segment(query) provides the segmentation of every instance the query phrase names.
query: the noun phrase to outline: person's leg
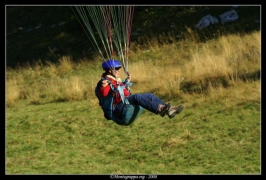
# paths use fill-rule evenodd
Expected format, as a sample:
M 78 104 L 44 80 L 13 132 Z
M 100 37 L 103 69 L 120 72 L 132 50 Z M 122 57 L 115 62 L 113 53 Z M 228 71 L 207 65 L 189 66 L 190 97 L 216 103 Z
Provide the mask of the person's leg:
M 162 109 L 165 105 L 166 107 L 166 103 L 161 100 L 161 99 L 150 93 L 146 93 L 144 94 L 134 94 L 128 97 L 127 98 L 130 103 L 130 104 L 135 105 L 139 105 L 153 113 L 158 114 L 158 109 L 162 104 Z

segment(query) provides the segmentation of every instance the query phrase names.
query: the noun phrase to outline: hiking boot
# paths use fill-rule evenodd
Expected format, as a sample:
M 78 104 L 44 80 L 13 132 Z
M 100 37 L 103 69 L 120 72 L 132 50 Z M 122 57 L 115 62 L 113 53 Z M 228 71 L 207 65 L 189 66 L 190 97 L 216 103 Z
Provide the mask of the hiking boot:
M 171 107 L 171 104 L 169 103 L 165 105 L 165 106 L 159 113 L 163 118 L 167 112 Z
M 170 119 L 174 117 L 175 115 L 180 113 L 183 109 L 183 106 L 181 105 L 177 106 L 171 106 L 171 107 L 168 111 L 168 116 Z

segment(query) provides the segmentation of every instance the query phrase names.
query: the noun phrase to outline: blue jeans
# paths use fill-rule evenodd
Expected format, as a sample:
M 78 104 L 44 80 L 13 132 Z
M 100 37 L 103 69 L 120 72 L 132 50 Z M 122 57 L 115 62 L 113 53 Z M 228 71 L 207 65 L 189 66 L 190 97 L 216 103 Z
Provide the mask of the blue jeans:
M 131 95 L 128 97 L 127 98 L 130 104 L 135 105 L 139 105 L 145 109 L 155 114 L 158 114 L 158 108 L 159 104 L 166 105 L 166 103 L 162 101 L 162 100 L 151 93 L 146 93 L 142 94 L 135 94 Z M 118 104 L 117 104 L 113 113 L 117 118 L 121 117 L 121 115 L 123 108 L 123 104 L 122 102 Z

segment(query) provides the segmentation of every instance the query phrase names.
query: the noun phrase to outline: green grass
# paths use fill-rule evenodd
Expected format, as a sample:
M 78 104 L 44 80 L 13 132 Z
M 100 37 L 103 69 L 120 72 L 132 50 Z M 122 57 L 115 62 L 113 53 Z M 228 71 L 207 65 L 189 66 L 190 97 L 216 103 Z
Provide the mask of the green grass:
M 82 101 L 58 102 L 35 105 L 31 105 L 26 101 L 20 101 L 16 107 L 6 109 L 6 174 L 160 174 L 261 174 L 260 149 L 260 99 L 234 99 L 226 98 L 219 100 L 206 97 L 197 97 L 203 101 L 198 103 L 190 101 L 184 103 L 185 109 L 173 119 L 163 118 L 146 111 L 130 126 L 120 126 L 110 121 L 106 121 L 103 117 L 102 111 L 95 101 L 86 100 Z M 226 91 L 233 92 L 236 87 L 231 87 Z M 244 88 L 250 84 L 243 84 L 237 88 Z M 172 103 L 179 103 L 180 99 L 174 99 Z

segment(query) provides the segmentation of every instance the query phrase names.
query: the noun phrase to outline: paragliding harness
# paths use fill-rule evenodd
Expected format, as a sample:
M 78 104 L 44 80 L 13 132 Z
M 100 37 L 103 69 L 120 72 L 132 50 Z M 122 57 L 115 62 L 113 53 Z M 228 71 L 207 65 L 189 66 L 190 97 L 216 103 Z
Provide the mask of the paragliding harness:
M 131 105 L 128 100 L 124 97 L 124 89 L 128 86 L 132 86 L 132 83 L 131 83 L 126 80 L 122 80 L 123 85 L 119 85 L 116 89 L 112 83 L 109 84 L 114 94 L 119 93 L 122 100 L 123 105 L 122 118 L 118 118 L 113 115 L 113 111 L 114 111 L 113 105 L 114 95 L 111 93 L 104 97 L 101 97 L 99 94 L 100 83 L 98 83 L 95 89 L 95 94 L 97 97 L 99 101 L 99 105 L 100 105 L 104 113 L 104 117 L 108 120 L 113 120 L 116 124 L 127 126 L 131 124 L 137 119 L 144 109 L 141 106 L 137 105 Z M 129 87 L 128 89 L 131 95 L 131 93 Z

